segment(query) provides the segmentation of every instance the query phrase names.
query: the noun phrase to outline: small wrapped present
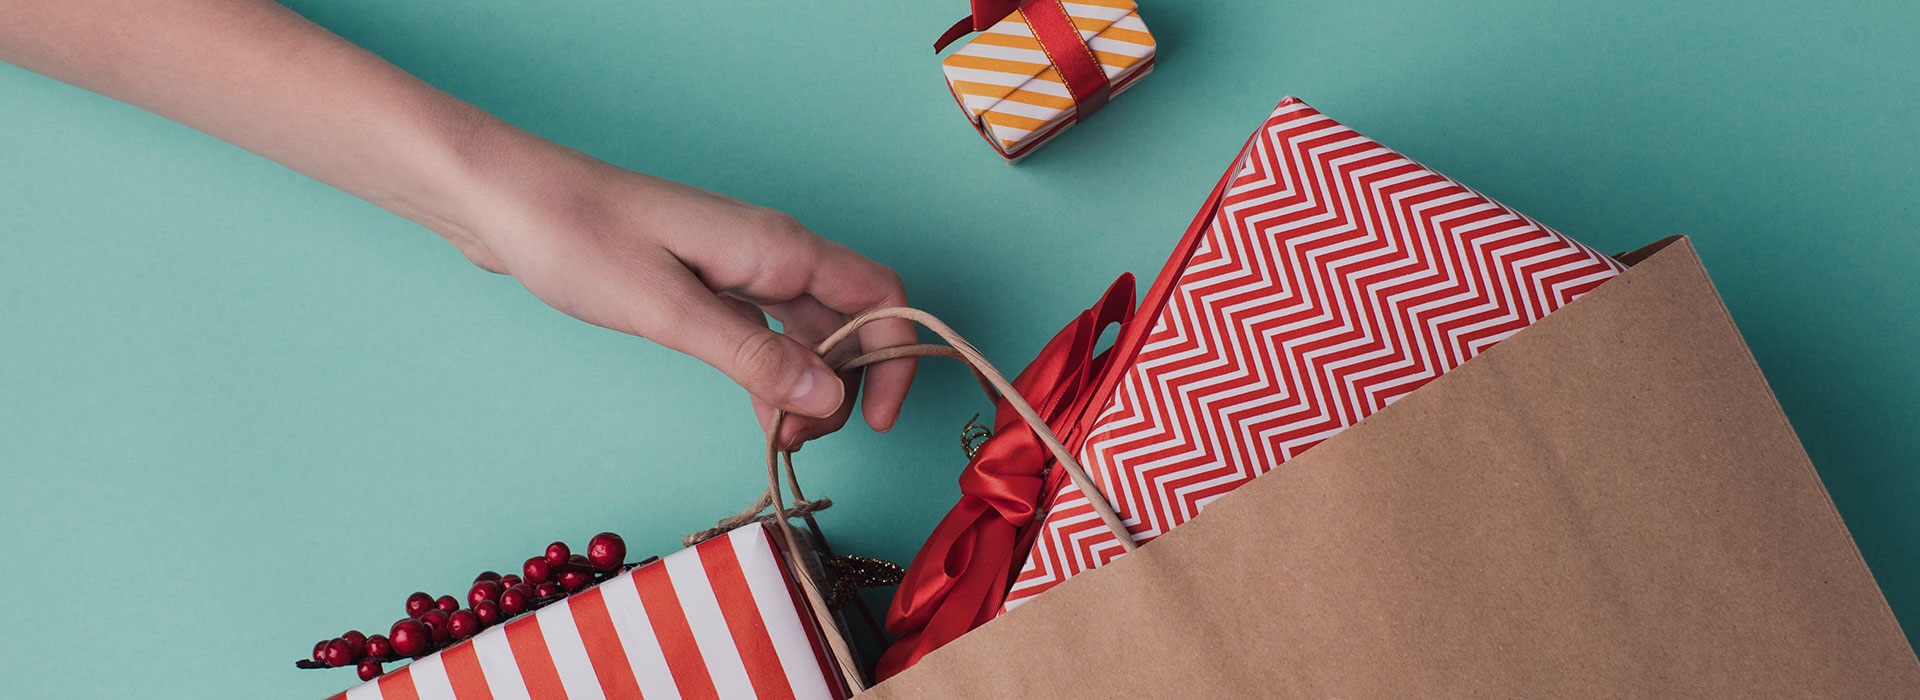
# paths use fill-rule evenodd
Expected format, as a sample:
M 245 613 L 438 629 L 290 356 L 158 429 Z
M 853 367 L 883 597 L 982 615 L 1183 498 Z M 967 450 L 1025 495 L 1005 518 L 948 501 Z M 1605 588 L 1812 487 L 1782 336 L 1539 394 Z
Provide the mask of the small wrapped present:
M 773 697 L 835 699 L 849 696 L 812 615 L 807 610 L 785 558 L 781 538 L 757 522 L 690 547 L 483 632 L 472 639 L 420 659 L 335 697 L 347 700 L 471 700 L 489 698 Z
M 1010 163 L 1016 162 L 1069 127 L 1086 118 L 1151 71 L 1156 45 L 1131 0 L 975 0 L 972 15 L 959 23 L 936 43 L 936 50 L 971 30 L 981 33 L 943 60 L 943 70 L 953 95 L 984 139 Z

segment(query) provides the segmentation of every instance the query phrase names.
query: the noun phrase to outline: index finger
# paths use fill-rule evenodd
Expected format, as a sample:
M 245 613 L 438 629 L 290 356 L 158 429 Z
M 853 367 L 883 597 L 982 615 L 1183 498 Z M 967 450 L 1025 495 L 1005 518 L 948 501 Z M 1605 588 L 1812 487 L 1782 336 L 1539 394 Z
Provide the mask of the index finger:
M 808 283 L 808 293 L 827 308 L 851 317 L 880 308 L 906 306 L 907 298 L 900 277 L 890 269 L 830 241 Z M 893 428 L 918 365 L 912 357 L 883 362 L 866 368 L 862 406 L 863 419 L 876 431 L 884 432 Z M 903 319 L 882 319 L 860 328 L 857 335 L 863 352 L 917 343 L 917 334 L 911 322 Z

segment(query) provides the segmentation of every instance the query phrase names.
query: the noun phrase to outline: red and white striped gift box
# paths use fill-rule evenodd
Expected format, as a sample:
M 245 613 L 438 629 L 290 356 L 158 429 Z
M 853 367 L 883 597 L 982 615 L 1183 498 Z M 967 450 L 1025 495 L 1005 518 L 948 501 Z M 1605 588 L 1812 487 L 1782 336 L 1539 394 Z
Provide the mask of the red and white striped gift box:
M 1296 99 L 1287 98 L 1250 140 L 1197 223 L 1143 302 L 1138 319 L 1152 321 L 1115 344 L 1118 367 L 1091 403 L 1096 413 L 1076 454 L 1139 542 L 1149 540 L 1196 516 L 1208 503 L 1356 423 L 1620 273 L 1620 264 L 1343 126 Z M 1078 573 L 1104 565 L 1123 551 L 1074 484 L 1058 478 L 1050 509 L 1005 603 L 1008 610 Z
M 820 636 L 767 527 L 755 523 L 681 551 L 486 631 L 472 639 L 412 663 L 336 696 L 334 700 L 471 700 L 624 698 L 846 698 Z

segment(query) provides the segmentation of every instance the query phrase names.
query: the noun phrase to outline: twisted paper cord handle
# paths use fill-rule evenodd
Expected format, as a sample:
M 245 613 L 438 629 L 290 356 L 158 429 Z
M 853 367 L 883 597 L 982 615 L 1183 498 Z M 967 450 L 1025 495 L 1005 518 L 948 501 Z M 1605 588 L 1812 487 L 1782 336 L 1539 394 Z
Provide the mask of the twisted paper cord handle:
M 842 371 L 894 359 L 931 356 L 952 357 L 967 363 L 990 398 L 1005 399 L 1089 500 L 1094 512 L 1128 553 L 1138 548 L 1133 537 L 1106 497 L 1035 410 L 981 352 L 935 316 L 909 307 L 888 307 L 865 313 L 848 322 L 814 347 L 814 352 L 822 356 L 868 323 L 885 319 L 907 319 L 928 328 L 950 345 L 918 344 L 884 348 L 852 358 L 834 369 Z M 792 467 L 790 453 L 779 449 L 777 438 L 786 413 L 776 409 L 768 430 L 766 442 L 768 489 L 748 510 L 719 522 L 715 527 L 686 537 L 687 547 L 751 522 L 767 522 L 776 526 L 786 538 L 790 552 L 805 551 L 790 518 L 804 518 L 819 540 L 819 530 L 811 514 L 832 505 L 828 498 L 810 502 L 803 497 Z M 796 578 L 816 620 L 831 621 L 833 613 L 820 589 L 821 572 L 805 565 Z M 845 640 L 834 634 L 826 634 L 827 642 L 851 690 L 865 688 Z M 795 503 L 787 505 L 781 488 L 782 472 Z

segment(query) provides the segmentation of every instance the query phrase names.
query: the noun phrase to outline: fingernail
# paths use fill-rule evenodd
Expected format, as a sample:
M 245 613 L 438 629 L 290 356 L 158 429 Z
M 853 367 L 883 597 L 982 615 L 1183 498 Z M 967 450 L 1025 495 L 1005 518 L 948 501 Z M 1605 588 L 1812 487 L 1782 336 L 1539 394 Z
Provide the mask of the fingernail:
M 803 376 L 789 397 L 788 403 L 798 413 L 818 418 L 830 417 L 839 407 L 844 398 L 844 390 L 839 378 L 820 368 L 810 368 Z

